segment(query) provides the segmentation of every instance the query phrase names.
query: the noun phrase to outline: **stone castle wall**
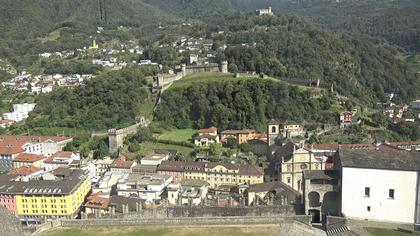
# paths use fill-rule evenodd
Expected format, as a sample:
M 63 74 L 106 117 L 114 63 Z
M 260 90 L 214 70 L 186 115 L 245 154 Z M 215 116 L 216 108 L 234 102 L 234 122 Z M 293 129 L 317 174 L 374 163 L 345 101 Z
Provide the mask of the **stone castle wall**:
M 223 225 L 268 224 L 279 224 L 288 223 L 296 221 L 303 222 L 309 224 L 310 217 L 301 215 L 303 216 L 281 216 L 277 217 L 267 216 L 262 217 L 254 216 L 219 217 L 190 217 L 168 218 L 156 218 L 150 219 L 134 218 L 126 219 L 128 218 L 98 219 L 70 220 L 62 220 L 60 224 L 64 227 L 85 227 L 108 226 L 127 226 L 150 225 Z

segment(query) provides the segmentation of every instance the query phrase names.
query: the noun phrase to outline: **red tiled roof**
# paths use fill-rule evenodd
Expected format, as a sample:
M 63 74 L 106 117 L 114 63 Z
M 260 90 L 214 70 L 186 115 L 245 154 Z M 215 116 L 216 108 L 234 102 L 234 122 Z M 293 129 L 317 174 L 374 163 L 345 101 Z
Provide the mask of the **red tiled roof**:
M 11 175 L 27 176 L 34 173 L 38 172 L 42 170 L 42 168 L 40 168 L 32 166 L 21 166 L 23 167 L 16 168 L 9 171 L 8 174 Z
M 73 152 L 60 151 L 56 153 L 44 160 L 44 163 L 53 163 L 57 162 L 62 163 L 64 161 L 63 158 L 68 159 L 70 159 Z M 56 158 L 60 158 L 61 159 L 60 161 L 56 160 Z
M 87 207 L 99 207 L 103 209 L 107 209 L 109 205 L 110 201 L 110 198 L 101 197 L 99 192 L 96 193 L 91 195 L 87 198 L 87 201 L 85 205 Z
M 63 136 L 42 136 L 22 135 L 0 135 L 0 145 L 2 146 L 9 145 L 22 147 L 25 143 L 32 142 L 42 142 L 47 140 L 51 140 L 55 142 L 61 142 L 63 141 L 72 139 L 71 137 Z
M 11 147 L 4 146 L 0 146 L 0 154 L 7 155 L 12 155 L 21 153 L 25 151 L 25 150 L 20 147 L 16 146 L 9 146 Z
M 52 155 L 52 157 L 67 158 L 71 158 L 74 153 L 69 151 L 59 151 Z
M 130 169 L 133 165 L 134 161 L 126 161 L 124 156 L 119 156 L 118 158 L 114 160 L 114 162 L 109 166 L 112 168 L 117 168 Z
M 41 160 L 46 158 L 40 155 L 27 153 L 21 153 L 17 155 L 13 161 L 16 162 L 35 162 Z
M 407 145 L 420 145 L 420 141 L 402 141 L 400 142 L 391 142 L 388 144 L 394 146 Z
M 215 127 L 211 127 L 209 128 L 204 129 L 200 129 L 199 128 L 198 133 L 212 133 L 217 132 L 217 128 Z

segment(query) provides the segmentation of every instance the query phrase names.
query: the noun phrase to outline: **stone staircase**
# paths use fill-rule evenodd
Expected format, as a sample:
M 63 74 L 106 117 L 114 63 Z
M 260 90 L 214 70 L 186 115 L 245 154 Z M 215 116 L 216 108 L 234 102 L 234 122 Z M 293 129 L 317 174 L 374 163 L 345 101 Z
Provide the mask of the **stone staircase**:
M 332 228 L 326 231 L 327 235 L 327 236 L 340 235 L 345 232 L 351 231 L 350 230 L 350 228 L 346 225 L 342 225 L 344 226 L 336 227 Z

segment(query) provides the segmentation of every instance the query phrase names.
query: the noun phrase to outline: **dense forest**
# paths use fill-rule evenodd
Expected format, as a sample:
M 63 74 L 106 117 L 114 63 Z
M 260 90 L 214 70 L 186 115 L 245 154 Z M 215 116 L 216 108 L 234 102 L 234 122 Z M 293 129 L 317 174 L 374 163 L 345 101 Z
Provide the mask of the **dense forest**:
M 190 86 L 182 87 L 175 87 L 168 90 L 163 93 L 159 106 L 155 113 L 155 118 L 164 124 L 180 128 L 193 127 L 197 128 L 202 127 L 215 126 L 221 129 L 236 129 L 264 127 L 267 122 L 271 119 L 292 120 L 298 121 L 309 120 L 313 122 L 335 122 L 337 117 L 336 113 L 332 112 L 332 108 L 335 103 L 334 98 L 327 94 L 323 96 L 313 96 L 309 91 L 303 90 L 295 86 L 289 86 L 283 83 L 270 80 L 256 79 L 250 79 L 248 80 L 226 80 L 214 81 L 210 83 L 194 83 Z
M 414 73 L 408 71 L 404 64 L 398 57 L 398 51 L 391 47 L 375 44 L 368 40 L 359 40 L 349 36 L 325 30 L 299 17 L 257 17 L 252 15 L 236 14 L 214 20 L 212 24 L 206 25 L 207 34 L 213 34 L 220 31 L 226 32 L 213 37 L 216 44 L 227 44 L 228 48 L 219 56 L 219 60 L 227 59 L 230 65 L 230 71 L 254 71 L 280 77 L 303 79 L 309 82 L 319 79 L 329 88 L 332 84 L 340 94 L 357 98 L 363 102 L 372 104 L 385 98 L 384 93 L 394 92 L 398 93 L 401 99 L 413 98 L 418 94 L 420 84 Z
M 57 88 L 52 92 L 39 98 L 35 109 L 26 123 L 28 128 L 41 127 L 61 127 L 78 128 L 90 130 L 103 130 L 114 127 L 121 127 L 125 125 L 134 123 L 135 117 L 141 114 L 141 110 L 143 104 L 150 102 L 151 97 L 145 76 L 150 75 L 157 72 L 150 69 L 143 69 L 136 67 L 129 67 L 119 71 L 108 72 L 86 82 L 86 84 L 71 90 L 63 88 Z

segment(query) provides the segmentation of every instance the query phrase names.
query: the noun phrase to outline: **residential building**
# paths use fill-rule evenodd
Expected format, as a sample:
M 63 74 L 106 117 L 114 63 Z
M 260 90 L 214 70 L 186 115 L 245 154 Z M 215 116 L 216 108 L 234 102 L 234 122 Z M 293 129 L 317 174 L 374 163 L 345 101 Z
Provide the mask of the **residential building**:
M 13 124 L 14 122 L 13 120 L 5 119 L 0 119 L 0 127 L 4 129 L 7 128 Z
M 118 181 L 117 188 L 117 192 L 118 196 L 132 197 L 136 197 L 142 199 L 146 201 L 146 203 L 151 203 L 157 200 L 161 200 L 162 194 L 165 189 L 173 180 L 171 176 L 153 175 L 143 175 L 135 173 L 126 174 L 125 176 Z
M 256 14 L 260 16 L 263 15 L 273 15 L 272 8 L 270 7 L 267 9 L 258 9 L 256 10 Z
M 28 153 L 46 156 L 50 156 L 55 153 L 62 150 L 64 146 L 68 143 L 72 141 L 72 137 L 58 136 L 32 136 L 10 135 L 0 135 L 0 169 L 9 169 L 13 168 L 13 161 L 18 154 L 23 153 Z
M 128 174 L 132 172 L 132 168 L 138 164 L 134 161 L 128 160 L 123 156 L 118 156 L 120 157 L 116 158 L 110 166 L 110 169 L 112 173 L 117 174 Z
M 353 114 L 350 112 L 344 112 L 340 113 L 340 128 L 344 128 L 352 124 L 353 120 Z
M 6 174 L 13 177 L 14 181 L 25 181 L 41 176 L 44 172 L 43 168 L 36 167 L 32 166 L 23 166 L 8 170 L 10 171 Z
M 208 182 L 201 180 L 196 180 L 186 179 L 176 183 L 170 184 L 167 189 L 168 193 L 168 200 L 169 204 L 176 205 L 186 205 L 190 206 L 195 205 L 201 205 L 206 198 L 207 197 L 208 187 L 209 186 Z
M 64 218 L 75 218 L 87 195 L 90 190 L 90 183 L 83 171 L 75 169 L 58 170 L 51 173 L 53 179 L 40 179 L 24 181 L 13 181 L 0 179 L 0 198 L 5 196 L 9 199 L 13 197 L 15 206 L 14 213 L 23 221 L 28 220 L 41 222 L 47 219 Z
M 219 143 L 219 137 L 217 133 L 217 128 L 215 127 L 210 127 L 210 128 L 198 130 L 198 134 L 194 139 L 194 144 L 197 146 L 208 146 L 211 144 Z
M 228 163 L 200 162 L 165 161 L 163 161 L 161 165 L 158 166 L 157 171 L 158 174 L 164 174 L 172 176 L 175 179 L 180 180 L 187 179 L 207 181 L 212 188 L 222 185 L 228 185 L 233 186 L 243 184 L 255 184 L 263 182 L 263 171 L 260 167 L 252 165 L 237 165 Z
M 158 174 L 163 175 L 171 176 L 172 177 L 174 181 L 178 182 L 184 179 L 184 174 L 185 166 L 190 164 L 192 162 L 174 161 L 163 161 L 157 168 L 156 170 Z
M 140 162 L 141 165 L 152 166 L 157 166 L 163 162 L 161 161 L 165 161 L 169 159 L 169 154 L 151 154 L 141 159 Z
M 33 110 L 36 104 L 33 104 L 25 103 L 23 104 L 13 104 L 13 112 L 5 113 L 3 115 L 3 119 L 7 120 L 11 120 L 15 122 L 18 122 L 23 120 L 27 118 L 29 113 L 29 112 Z
M 44 166 L 44 160 L 47 158 L 43 156 L 35 154 L 27 153 L 18 153 L 13 160 L 13 164 L 14 168 L 16 168 L 24 166 L 32 166 L 40 168 L 43 168 Z
M 420 224 L 420 211 L 418 203 L 420 184 L 419 180 L 420 172 L 420 158 L 416 152 L 383 152 L 375 150 L 340 150 L 336 154 L 336 162 L 337 168 L 340 172 L 340 180 L 341 192 L 340 197 L 341 207 L 341 211 L 346 217 L 365 220 L 382 221 L 415 224 Z
M 94 166 L 95 170 L 95 174 L 96 176 L 100 176 L 104 173 L 110 169 L 110 167 L 114 161 L 110 157 L 106 157 L 103 159 L 97 159 L 93 161 Z
M 45 168 L 47 171 L 55 169 L 59 167 L 69 167 L 75 162 L 79 162 L 80 160 L 80 155 L 72 152 L 64 151 L 60 151 L 44 160 L 44 164 Z
M 112 200 L 108 197 L 101 197 L 99 191 L 98 193 L 94 193 L 89 196 L 86 201 L 84 205 L 85 212 L 89 218 L 93 218 L 93 217 L 97 218 L 106 214 L 109 214 L 109 208 L 110 200 Z
M 221 142 L 223 143 L 227 143 L 227 141 L 230 137 L 231 138 L 235 139 L 237 144 L 241 144 L 246 143 L 250 140 L 252 140 L 256 138 L 259 134 L 257 135 L 256 131 L 251 129 L 245 129 L 243 130 L 228 130 L 222 131 L 221 136 Z
M 325 169 L 325 163 L 328 157 L 322 156 L 317 156 L 309 149 L 302 146 L 304 145 L 297 145 L 291 142 L 289 142 L 281 146 L 277 146 L 272 150 L 272 154 L 273 158 L 271 159 L 270 166 L 272 174 L 271 179 L 272 180 L 276 181 L 276 179 L 288 185 L 297 191 L 302 192 L 303 177 L 302 176 L 304 170 L 321 170 Z

